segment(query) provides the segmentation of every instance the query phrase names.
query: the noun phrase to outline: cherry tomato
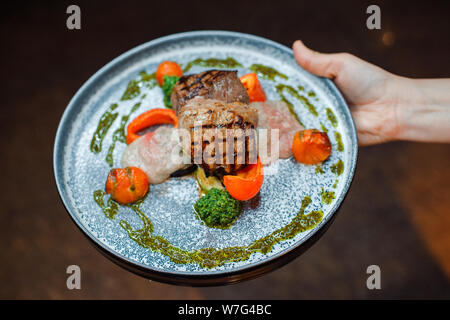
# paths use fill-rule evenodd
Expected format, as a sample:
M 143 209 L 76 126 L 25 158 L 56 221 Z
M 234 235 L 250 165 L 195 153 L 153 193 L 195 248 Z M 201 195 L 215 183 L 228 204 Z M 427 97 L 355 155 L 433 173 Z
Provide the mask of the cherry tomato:
M 130 204 L 144 197 L 148 191 L 149 187 L 148 177 L 142 170 L 136 167 L 128 167 L 122 168 L 112 169 L 109 173 L 106 184 L 106 193 L 111 195 L 111 198 L 121 204 Z
M 327 134 L 319 131 L 315 129 L 308 129 L 299 131 L 294 135 L 292 147 L 293 153 L 296 160 L 301 163 L 308 164 L 317 164 L 326 160 L 330 156 L 331 152 L 331 145 Z
M 164 75 L 171 76 L 176 76 L 180 77 L 184 74 L 181 68 L 176 62 L 170 61 L 163 61 L 158 67 L 156 71 L 156 79 L 161 87 L 163 84 L 163 79 Z

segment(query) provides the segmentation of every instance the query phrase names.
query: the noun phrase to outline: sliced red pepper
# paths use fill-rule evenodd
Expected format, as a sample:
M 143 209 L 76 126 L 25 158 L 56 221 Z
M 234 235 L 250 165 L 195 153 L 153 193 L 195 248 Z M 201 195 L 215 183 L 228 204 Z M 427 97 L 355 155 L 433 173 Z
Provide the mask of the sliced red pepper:
M 250 73 L 240 77 L 241 84 L 242 83 L 246 89 L 249 96 L 250 102 L 262 102 L 266 101 L 266 96 L 264 91 L 257 77 L 257 73 Z
M 173 124 L 176 128 L 178 125 L 178 119 L 174 111 L 170 109 L 165 109 L 160 108 L 156 109 L 152 109 L 143 113 L 137 117 L 128 125 L 127 130 L 127 136 L 126 140 L 128 145 L 136 139 L 140 137 L 137 133 L 142 130 L 149 127 L 154 125 L 165 124 Z
M 250 199 L 256 196 L 260 190 L 264 179 L 262 163 L 259 158 L 256 164 L 251 164 L 247 166 L 243 169 L 238 172 L 237 175 L 224 175 L 223 182 L 226 189 L 232 197 L 238 200 L 245 201 Z

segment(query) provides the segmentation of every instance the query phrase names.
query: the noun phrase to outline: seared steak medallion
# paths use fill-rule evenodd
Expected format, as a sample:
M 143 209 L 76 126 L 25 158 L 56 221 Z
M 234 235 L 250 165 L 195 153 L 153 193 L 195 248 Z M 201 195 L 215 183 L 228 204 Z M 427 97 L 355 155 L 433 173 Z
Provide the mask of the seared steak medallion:
M 240 102 L 248 104 L 249 102 L 249 98 L 246 90 L 237 76 L 237 71 L 213 70 L 209 70 L 196 74 L 182 76 L 174 87 L 171 97 L 171 102 L 176 113 L 192 98 L 200 96 L 209 99 L 214 99 L 226 102 Z
M 249 163 L 256 163 L 257 152 L 256 145 L 256 134 L 255 130 L 258 123 L 258 115 L 256 109 L 248 105 L 241 102 L 237 102 L 227 103 L 222 101 L 198 97 L 188 101 L 179 111 L 179 127 L 188 130 L 190 135 L 188 143 L 186 143 L 186 137 L 183 138 L 183 147 L 191 156 L 195 163 L 200 164 L 205 170 L 208 175 L 214 174 L 219 176 L 225 174 L 232 174 Z

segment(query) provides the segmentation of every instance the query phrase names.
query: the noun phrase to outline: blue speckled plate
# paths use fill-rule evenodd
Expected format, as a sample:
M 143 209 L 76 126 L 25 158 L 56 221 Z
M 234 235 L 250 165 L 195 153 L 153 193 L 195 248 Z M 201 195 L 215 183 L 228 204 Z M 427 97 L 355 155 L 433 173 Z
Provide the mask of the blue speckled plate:
M 54 150 L 54 173 L 61 199 L 74 222 L 102 253 L 126 269 L 152 279 L 178 284 L 201 285 L 214 285 L 235 282 L 254 277 L 271 270 L 289 261 L 305 250 L 325 231 L 346 195 L 353 177 L 357 158 L 357 139 L 354 124 L 346 103 L 331 81 L 311 75 L 296 65 L 291 49 L 266 39 L 241 33 L 218 31 L 202 31 L 176 34 L 151 41 L 129 51 L 110 62 L 89 79 L 75 95 L 64 112 L 56 136 Z M 332 156 L 321 166 L 323 173 L 315 166 L 302 165 L 291 159 L 279 160 L 277 174 L 266 175 L 258 201 L 245 204 L 243 214 L 231 228 L 224 230 L 207 228 L 195 216 L 191 208 L 198 198 L 197 184 L 194 179 L 172 179 L 159 185 L 151 185 L 151 191 L 140 208 L 153 224 L 153 233 L 163 237 L 179 248 L 190 251 L 210 247 L 218 249 L 235 246 L 245 246 L 287 225 L 297 214 L 305 195 L 313 200 L 304 213 L 320 209 L 323 213 L 323 220 L 314 228 L 298 234 L 294 238 L 277 243 L 269 253 L 254 252 L 247 260 L 227 263 L 213 268 L 205 268 L 196 263 L 184 264 L 175 263 L 165 255 L 140 246 L 130 238 L 119 222 L 126 221 L 135 229 L 142 228 L 142 221 L 129 207 L 121 207 L 115 219 L 108 219 L 94 200 L 93 191 L 103 189 L 110 166 L 105 160 L 115 130 L 120 127 L 120 120 L 139 101 L 142 105 L 135 115 L 152 108 L 163 107 L 162 94 L 160 87 L 141 86 L 131 99 L 121 100 L 130 82 L 138 77 L 143 69 L 148 75 L 155 71 L 159 63 L 165 60 L 173 60 L 183 65 L 196 58 L 223 58 L 232 57 L 243 66 L 237 68 L 239 76 L 249 72 L 251 64 L 261 64 L 273 67 L 289 78 L 263 79 L 262 83 L 269 100 L 279 100 L 280 96 L 274 87 L 280 83 L 292 86 L 314 106 L 319 115 L 312 114 L 299 99 L 284 91 L 285 98 L 290 101 L 303 124 L 308 128 L 327 129 L 333 146 Z M 101 153 L 90 152 L 90 143 L 100 118 L 107 108 L 114 103 L 119 104 L 115 111 L 119 114 L 104 138 Z M 113 154 L 114 167 L 120 167 L 120 157 L 126 145 L 118 141 Z M 322 201 L 322 192 L 333 192 L 335 197 L 328 205 Z M 338 176 L 335 164 L 341 159 L 344 171 Z M 209 68 L 194 66 L 188 73 L 195 73 Z M 330 110 L 337 120 L 336 127 L 329 119 Z M 341 136 L 342 148 L 339 147 L 337 133 Z

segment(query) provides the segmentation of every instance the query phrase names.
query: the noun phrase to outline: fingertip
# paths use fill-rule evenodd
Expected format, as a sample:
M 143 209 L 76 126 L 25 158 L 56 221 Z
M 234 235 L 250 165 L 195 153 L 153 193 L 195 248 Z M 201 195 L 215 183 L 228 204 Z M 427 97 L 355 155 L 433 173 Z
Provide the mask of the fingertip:
M 336 76 L 336 69 L 340 66 L 334 62 L 337 62 L 331 59 L 332 55 L 327 54 L 323 54 L 313 50 L 304 45 L 303 41 L 296 40 L 293 45 L 294 57 L 298 64 L 304 69 L 316 75 L 324 77 L 333 78 Z
M 308 48 L 304 45 L 303 41 L 299 40 L 297 40 L 294 42 L 292 47 L 294 52 L 298 52 L 305 51 L 303 50 Z
M 295 40 L 293 43 L 292 48 L 294 49 L 298 47 L 303 45 L 303 42 L 300 40 Z
M 301 40 L 296 40 L 295 42 L 294 40 L 292 47 L 295 59 L 299 62 L 300 50 L 302 49 L 303 43 Z
M 301 40 L 296 40 L 293 44 L 293 49 L 294 57 L 298 64 L 302 67 L 308 70 L 311 58 L 308 49 Z

